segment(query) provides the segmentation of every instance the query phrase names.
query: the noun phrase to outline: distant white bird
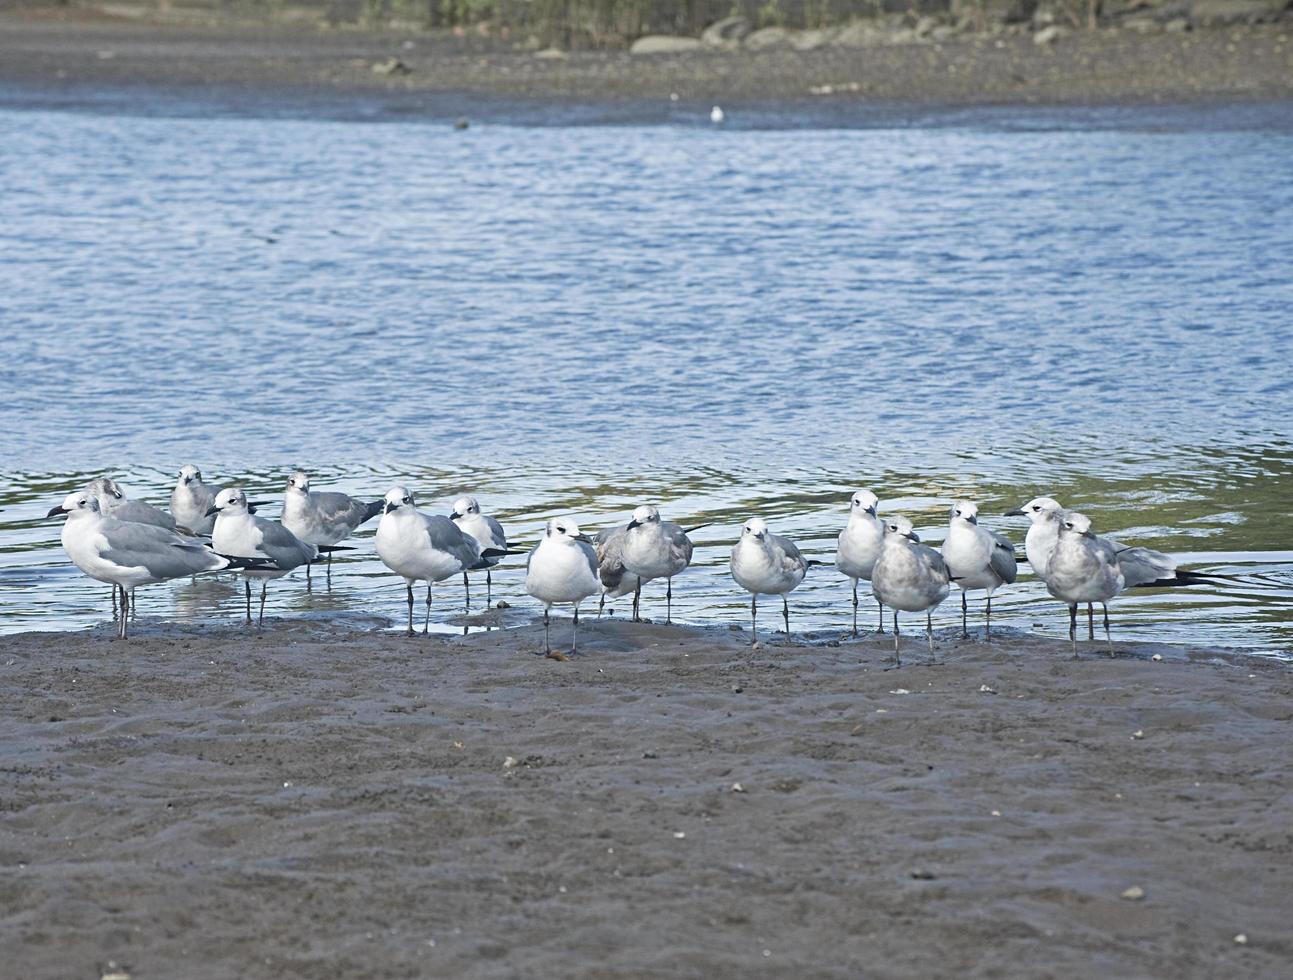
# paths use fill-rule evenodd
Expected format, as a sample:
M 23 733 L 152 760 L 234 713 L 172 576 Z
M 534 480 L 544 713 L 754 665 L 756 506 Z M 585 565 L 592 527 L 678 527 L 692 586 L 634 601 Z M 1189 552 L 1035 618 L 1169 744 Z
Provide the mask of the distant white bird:
M 350 536 L 359 526 L 380 514 L 383 509 L 383 502 L 367 502 L 339 492 L 314 492 L 310 490 L 310 478 L 298 469 L 289 477 L 285 491 L 282 515 L 282 524 L 302 541 L 318 546 L 327 554 L 327 575 L 330 582 L 331 549 Z M 310 579 L 309 569 L 307 565 L 307 585 Z
M 858 490 L 851 496 L 848 523 L 837 539 L 836 567 L 852 581 L 853 636 L 857 637 L 858 579 L 871 580 L 872 571 L 881 551 L 884 537 L 884 525 L 877 515 L 879 498 L 869 490 Z M 879 604 L 879 632 L 884 633 L 883 605 Z
M 674 523 L 661 521 L 658 509 L 652 505 L 641 505 L 634 510 L 631 521 L 627 525 L 621 546 L 623 567 L 639 579 L 634 601 L 634 621 L 638 620 L 641 584 L 661 576 L 667 579 L 667 622 L 671 622 L 671 578 L 689 566 L 695 549 L 684 528 Z
M 710 115 L 710 120 L 712 124 L 718 125 L 723 123 L 726 117 L 723 109 L 716 105 L 711 108 Z
M 217 494 L 208 512 L 215 517 L 212 533 L 212 547 L 222 555 L 263 560 L 263 567 L 243 569 L 246 599 L 246 623 L 251 624 L 251 588 L 249 578 L 258 578 L 262 581 L 258 625 L 262 625 L 268 579 L 282 577 L 294 569 L 317 559 L 320 550 L 313 544 L 302 541 L 282 524 L 255 516 L 250 512 L 244 491 L 235 487 L 226 487 Z
M 201 471 L 195 466 L 187 464 L 180 468 L 176 484 L 171 493 L 170 502 L 171 515 L 176 525 L 186 529 L 196 535 L 210 535 L 215 518 L 207 513 L 221 487 L 209 487 L 203 483 Z
M 544 536 L 530 553 L 527 562 L 525 586 L 526 592 L 544 604 L 545 653 L 551 656 L 550 635 L 550 608 L 557 604 L 573 604 L 572 654 L 577 652 L 578 607 L 584 599 L 601 591 L 597 559 L 593 544 L 572 519 L 555 518 L 548 521 Z
M 895 661 L 900 664 L 900 636 L 898 610 L 913 612 L 925 611 L 927 615 L 927 638 L 931 657 L 934 653 L 932 637 L 932 610 L 946 598 L 950 589 L 949 573 L 942 556 L 935 550 L 919 543 L 919 537 L 914 533 L 910 519 L 895 515 L 886 521 L 886 534 L 880 557 L 873 570 L 872 587 L 880 601 L 892 608 L 895 643 Z
M 466 534 L 475 539 L 482 552 L 487 549 L 492 551 L 506 553 L 508 549 L 506 535 L 502 526 L 494 517 L 481 514 L 480 506 L 474 496 L 463 496 L 455 500 L 450 518 Z M 484 559 L 487 581 L 487 606 L 492 598 L 492 567 L 499 564 L 502 554 Z M 468 592 L 468 573 L 463 571 L 464 592 Z M 469 607 L 469 592 L 466 600 Z
M 1104 627 L 1111 657 L 1114 653 L 1110 632 L 1107 603 L 1124 588 L 1125 580 L 1116 551 L 1111 543 L 1099 538 L 1092 532 L 1090 519 L 1080 513 L 1066 512 L 1062 519 L 1057 542 L 1051 554 L 1043 577 L 1052 595 L 1069 605 L 1070 615 L 1070 635 L 1074 659 L 1077 659 L 1076 634 L 1077 607 L 1080 602 L 1101 603 L 1104 611 Z
M 84 490 L 97 499 L 101 513 L 106 516 L 111 516 L 121 521 L 153 525 L 176 531 L 176 522 L 172 516 L 157 508 L 142 501 L 127 498 L 122 488 L 110 478 L 102 477 L 89 481 Z
M 757 643 L 757 598 L 759 594 L 782 595 L 786 633 L 789 637 L 789 616 L 787 594 L 802 582 L 810 563 L 803 557 L 795 544 L 789 539 L 772 534 L 762 518 L 751 518 L 744 523 L 740 537 L 731 552 L 730 568 L 733 579 L 744 589 L 751 593 L 752 643 Z
M 637 576 L 626 570 L 623 561 L 622 547 L 629 525 L 625 524 L 603 529 L 597 533 L 594 544 L 598 564 L 601 589 L 598 611 L 600 617 L 608 596 L 613 599 L 631 593 L 635 595 L 635 620 L 637 605 L 636 601 L 642 582 Z
M 142 585 L 250 564 L 237 559 L 221 556 L 197 539 L 183 536 L 157 525 L 123 521 L 101 513 L 97 498 L 86 490 L 70 493 L 60 505 L 50 510 L 48 516 L 68 515 L 61 533 L 62 545 L 74 564 L 89 576 L 120 590 L 121 614 L 118 621 L 118 637 L 125 639 L 134 589 Z
M 1000 585 L 1013 583 L 1017 576 L 1017 564 L 1014 546 L 1004 537 L 978 525 L 978 506 L 968 501 L 960 501 L 952 505 L 948 533 L 941 547 L 941 552 L 953 582 L 961 591 L 963 635 L 968 637 L 966 591 L 981 589 L 986 590 L 986 637 L 990 638 L 991 596 Z
M 471 568 L 481 567 L 482 552 L 475 539 L 464 533 L 450 518 L 440 515 L 428 515 L 416 510 L 412 493 L 405 487 L 395 486 L 385 495 L 382 516 L 375 539 L 377 553 L 383 563 L 406 581 L 408 609 L 408 635 L 413 637 L 413 582 L 427 581 L 426 612 L 423 634 L 428 632 L 432 597 L 431 586 Z M 487 549 L 483 556 L 487 559 L 495 556 L 494 549 Z

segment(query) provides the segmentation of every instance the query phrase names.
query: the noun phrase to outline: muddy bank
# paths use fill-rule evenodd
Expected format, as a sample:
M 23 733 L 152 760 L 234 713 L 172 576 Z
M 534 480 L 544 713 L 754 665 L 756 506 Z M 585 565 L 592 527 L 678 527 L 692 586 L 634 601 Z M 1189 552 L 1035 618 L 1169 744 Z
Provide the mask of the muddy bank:
M 1293 676 L 1283 665 L 1170 648 L 1124 647 L 1114 661 L 1089 648 L 1073 663 L 1062 644 L 1009 635 L 991 646 L 942 638 L 936 667 L 911 643 L 908 667 L 886 671 L 889 639 L 748 649 L 745 633 L 604 622 L 582 630 L 583 653 L 567 663 L 541 658 L 541 626 L 446 640 L 276 622 L 262 632 L 143 624 L 128 646 L 98 634 L 12 636 L 0 645 L 0 946 L 15 977 L 91 977 L 111 959 L 135 977 L 534 976 L 866 976 L 1013 975 L 1023 963 L 1046 975 L 1276 976 L 1293 958 L 1287 757 Z
M 913 38 L 911 43 L 798 50 L 788 46 L 735 51 L 715 49 L 643 56 L 621 51 L 532 52 L 485 37 L 438 32 L 331 30 L 303 27 L 154 23 L 74 11 L 27 10 L 0 14 L 0 82 L 40 86 L 147 85 L 178 89 L 201 87 L 392 95 L 412 101 L 446 94 L 574 99 L 595 102 L 634 100 L 729 103 L 796 100 L 815 105 L 864 101 L 960 105 L 996 103 L 1076 104 L 1288 99 L 1293 96 L 1293 48 L 1287 22 L 1154 34 L 1123 30 L 1073 31 L 1040 45 L 1032 32 Z

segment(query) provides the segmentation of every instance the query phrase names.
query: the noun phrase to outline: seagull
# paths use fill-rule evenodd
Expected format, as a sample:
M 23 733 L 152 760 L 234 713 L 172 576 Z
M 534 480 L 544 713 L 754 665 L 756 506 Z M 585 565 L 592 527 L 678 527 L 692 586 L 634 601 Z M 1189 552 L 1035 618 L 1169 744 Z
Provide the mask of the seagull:
M 878 599 L 892 609 L 895 643 L 895 662 L 900 665 L 900 638 L 898 616 L 899 610 L 911 612 L 925 611 L 927 615 L 927 637 L 931 657 L 934 653 L 932 637 L 932 610 L 946 598 L 950 589 L 949 572 L 942 556 L 935 550 L 919 543 L 919 538 L 913 531 L 911 522 L 906 517 L 895 516 L 886 523 L 886 534 L 880 557 L 873 568 L 872 587 Z
M 601 593 L 598 609 L 598 617 L 602 613 L 607 597 L 616 598 L 630 593 L 639 594 L 642 580 L 626 569 L 623 562 L 622 549 L 628 525 L 624 524 L 598 531 L 594 543 L 598 564 Z
M 1124 545 L 1104 538 L 1114 550 L 1127 588 L 1162 588 L 1194 585 L 1214 581 L 1214 577 L 1178 568 L 1176 560 L 1154 549 Z M 1031 522 L 1025 541 L 1025 553 L 1034 573 L 1045 581 L 1047 566 L 1060 534 L 1065 511 L 1057 501 L 1049 497 L 1039 497 L 1031 500 L 1020 508 L 1007 512 L 1005 516 L 1027 516 Z M 1094 640 L 1093 604 L 1088 603 L 1088 638 Z
M 282 514 L 282 524 L 303 542 L 320 546 L 335 546 L 348 537 L 362 524 L 380 514 L 383 508 L 382 502 L 368 503 L 339 492 L 311 492 L 309 476 L 299 469 L 292 473 L 287 483 Z M 330 583 L 331 550 L 327 552 L 327 576 Z M 307 584 L 311 581 L 307 565 Z
M 752 643 L 757 643 L 757 598 L 759 594 L 782 595 L 786 633 L 789 637 L 789 616 L 787 595 L 803 581 L 810 562 L 803 557 L 795 544 L 788 539 L 772 534 L 763 519 L 755 517 L 745 522 L 739 539 L 732 549 L 730 563 L 732 577 L 742 588 L 751 593 Z
M 495 518 L 482 514 L 476 498 L 472 496 L 463 496 L 454 501 L 451 519 L 461 530 L 475 540 L 482 551 L 486 549 L 507 553 L 508 545 L 503 527 Z M 492 567 L 498 564 L 502 555 L 486 559 L 485 569 L 487 574 L 487 606 L 492 598 Z M 463 576 L 464 592 L 468 591 L 468 576 L 465 570 Z M 466 599 L 469 607 L 469 593 Z
M 427 581 L 426 610 L 423 633 L 428 633 L 433 584 L 470 569 L 485 567 L 484 562 L 499 555 L 498 549 L 488 548 L 482 551 L 474 538 L 462 532 L 450 518 L 440 515 L 427 515 L 417 510 L 411 491 L 402 486 L 395 486 L 384 496 L 382 516 L 375 535 L 376 550 L 383 563 L 406 580 L 408 609 L 408 635 L 413 637 L 413 582 Z
M 577 524 L 568 518 L 555 518 L 548 521 L 544 536 L 530 553 L 527 562 L 525 587 L 528 594 L 540 600 L 544 604 L 545 655 L 552 656 L 549 638 L 550 619 L 549 612 L 554 604 L 573 603 L 572 654 L 577 652 L 578 609 L 582 600 L 602 590 L 597 557 L 591 539 L 581 532 Z
M 711 109 L 709 118 L 712 124 L 719 125 L 723 123 L 726 117 L 723 109 L 715 104 Z
M 215 517 L 206 515 L 221 487 L 209 487 L 203 483 L 200 469 L 190 464 L 180 467 L 175 486 L 171 493 L 170 502 L 171 515 L 176 525 L 182 527 L 196 535 L 210 536 Z
M 1078 512 L 1066 512 L 1061 521 L 1057 542 L 1049 557 L 1044 579 L 1051 594 L 1069 605 L 1070 625 L 1069 633 L 1075 659 L 1077 659 L 1076 623 L 1078 603 L 1101 602 L 1104 612 L 1104 627 L 1111 657 L 1114 653 L 1110 632 L 1107 602 L 1125 588 L 1125 580 L 1115 546 L 1092 533 L 1090 519 Z
M 262 558 L 263 567 L 243 569 L 246 599 L 246 623 L 251 624 L 251 576 L 262 580 L 258 624 L 262 625 L 268 579 L 281 577 L 303 564 L 307 565 L 318 558 L 320 550 L 316 545 L 302 541 L 282 524 L 255 516 L 250 512 L 244 491 L 234 487 L 226 487 L 217 494 L 207 513 L 215 517 L 212 533 L 212 546 L 220 554 L 245 558 Z
M 836 565 L 839 571 L 851 579 L 853 588 L 853 637 L 858 636 L 857 620 L 858 598 L 858 579 L 871 580 L 873 567 L 880 554 L 884 536 L 884 524 L 877 516 L 879 498 L 869 490 L 859 490 L 852 495 L 848 522 L 838 538 Z M 879 632 L 884 633 L 883 605 L 879 604 Z
M 133 592 L 139 586 L 229 568 L 246 568 L 257 563 L 218 554 L 202 542 L 155 525 L 123 521 L 101 512 L 98 499 L 86 490 L 70 493 L 61 504 L 48 512 L 48 517 L 68 515 L 60 536 L 64 549 L 77 567 L 94 579 L 111 584 L 120 591 L 121 613 L 118 623 L 118 638 L 127 638 L 128 613 L 134 603 Z
M 652 505 L 641 505 L 634 510 L 631 521 L 627 525 L 621 546 L 623 567 L 639 579 L 634 600 L 634 621 L 638 619 L 641 585 L 654 578 L 667 577 L 667 623 L 671 621 L 671 578 L 689 566 L 694 550 L 693 545 L 683 528 L 676 524 L 661 521 L 658 509 Z
M 995 589 L 1004 584 L 1012 584 L 1017 578 L 1017 565 L 1014 546 L 1004 537 L 978 525 L 978 507 L 969 501 L 959 501 L 952 506 L 948 533 L 941 547 L 941 553 L 951 578 L 961 590 L 963 635 L 968 637 L 966 592 L 973 589 L 986 589 L 986 637 L 990 639 L 991 598 Z
M 100 477 L 89 482 L 85 488 L 86 492 L 97 498 L 102 515 L 114 517 L 120 521 L 152 525 L 175 531 L 177 527 L 176 522 L 172 516 L 157 508 L 142 501 L 128 499 L 120 486 L 110 478 Z

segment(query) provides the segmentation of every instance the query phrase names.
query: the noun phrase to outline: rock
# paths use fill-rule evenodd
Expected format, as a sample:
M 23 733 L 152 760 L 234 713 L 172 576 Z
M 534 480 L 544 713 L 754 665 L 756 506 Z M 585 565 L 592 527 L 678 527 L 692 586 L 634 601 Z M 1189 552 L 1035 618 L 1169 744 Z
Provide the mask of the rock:
M 1033 37 L 1034 43 L 1039 46 L 1044 46 L 1056 43 L 1061 38 L 1067 33 L 1065 30 L 1057 25 L 1051 25 L 1035 33 Z
M 533 56 L 537 59 L 550 60 L 563 60 L 568 58 L 567 53 L 555 47 L 551 47 L 535 52 Z
M 713 23 L 702 32 L 701 40 L 704 45 L 712 47 L 727 48 L 738 46 L 752 31 L 752 27 L 749 21 L 743 16 L 736 15 L 723 18 Z
M 456 130 L 464 130 L 468 129 L 470 125 L 469 120 L 465 117 L 459 117 L 454 120 L 453 127 Z
M 384 61 L 373 63 L 370 70 L 375 74 L 382 75 L 402 75 L 410 73 L 411 69 L 404 63 L 396 58 L 392 57 Z
M 933 872 L 923 868 L 916 868 L 910 872 L 911 878 L 917 880 L 935 880 L 936 876 Z
M 913 29 L 917 37 L 927 38 L 940 23 L 933 17 L 927 15 L 920 18 Z
M 816 50 L 830 43 L 835 33 L 828 29 L 810 29 L 792 33 L 790 40 L 791 46 L 797 50 L 804 51 Z
M 1132 886 L 1121 892 L 1121 898 L 1131 901 L 1139 901 L 1144 899 L 1145 895 L 1144 889 L 1139 886 Z
M 515 757 L 507 756 L 502 764 L 505 769 L 511 769 L 516 767 L 520 764 Z
M 666 35 L 648 35 L 637 39 L 630 47 L 628 52 L 632 55 L 646 55 L 686 53 L 701 50 L 704 46 L 698 38 Z
M 495 604 L 495 608 L 500 609 L 505 609 L 510 608 L 510 604 L 505 600 L 501 599 Z
M 880 44 L 884 35 L 871 21 L 854 21 L 835 33 L 831 43 L 837 46 L 854 48 L 874 46 Z
M 790 46 L 790 31 L 780 27 L 768 27 L 752 32 L 743 42 L 746 49 L 754 51 Z
M 1256 23 L 1278 19 L 1287 5 L 1287 0 L 1193 0 L 1189 8 L 1190 19 L 1195 26 L 1209 27 Z
M 1038 0 L 951 0 L 951 13 L 960 22 L 967 22 L 973 25 L 1026 23 L 1031 20 L 1038 5 Z
M 1191 31 L 1191 25 L 1188 19 L 1181 17 L 1177 17 L 1169 20 L 1164 24 L 1164 30 L 1168 33 L 1181 33 Z

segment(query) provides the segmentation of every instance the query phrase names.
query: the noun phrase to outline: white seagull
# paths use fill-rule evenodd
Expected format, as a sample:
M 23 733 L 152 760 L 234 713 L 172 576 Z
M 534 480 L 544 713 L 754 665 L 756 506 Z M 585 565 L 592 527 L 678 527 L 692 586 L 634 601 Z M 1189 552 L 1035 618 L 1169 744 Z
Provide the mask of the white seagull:
M 171 515 L 176 525 L 184 528 L 196 535 L 210 536 L 215 517 L 208 513 L 216 495 L 223 487 L 210 487 L 204 484 L 200 470 L 195 465 L 187 464 L 178 471 L 177 482 L 171 493 L 170 502 Z
M 407 635 L 413 636 L 413 582 L 427 582 L 426 611 L 423 634 L 428 633 L 432 593 L 430 586 L 472 568 L 484 567 L 481 562 L 497 555 L 496 549 L 488 549 L 483 553 L 474 538 L 466 534 L 447 516 L 424 514 L 416 509 L 412 493 L 404 486 L 395 486 L 384 496 L 382 516 L 377 529 L 375 540 L 378 555 L 385 565 L 406 580 L 408 609 Z
M 118 638 L 126 639 L 128 617 L 135 587 L 222 569 L 244 567 L 251 563 L 217 554 L 202 542 L 155 525 L 123 521 L 101 512 L 97 498 L 83 489 L 69 494 L 60 505 L 50 510 L 48 516 L 68 515 L 61 533 L 62 545 L 74 564 L 89 576 L 120 590 L 121 612 L 118 623 Z
M 507 554 L 508 546 L 503 527 L 494 517 L 481 514 L 480 506 L 474 496 L 462 496 L 455 500 L 450 518 L 460 529 L 475 540 L 482 552 L 486 549 Z M 487 606 L 492 598 L 492 576 L 491 569 L 501 561 L 502 554 L 484 560 L 487 582 Z M 469 607 L 468 574 L 463 571 L 463 583 Z
M 1111 657 L 1114 652 L 1111 638 L 1107 602 L 1124 589 L 1125 581 L 1117 551 L 1110 542 L 1099 538 L 1092 532 L 1090 519 L 1080 513 L 1066 512 L 1061 520 L 1058 539 L 1047 563 L 1044 579 L 1051 594 L 1070 606 L 1070 636 L 1074 659 L 1077 659 L 1076 622 L 1078 604 L 1100 602 L 1104 612 L 1104 627 Z
M 873 570 L 872 587 L 879 600 L 893 609 L 893 620 L 895 643 L 895 662 L 900 664 L 900 636 L 898 611 L 918 612 L 925 611 L 927 615 L 927 638 L 931 657 L 934 653 L 932 637 L 932 610 L 946 598 L 950 589 L 949 573 L 943 558 L 937 551 L 919 543 L 919 537 L 914 533 L 911 522 L 906 517 L 896 516 L 886 521 L 886 534 L 881 554 Z
M 327 575 L 330 582 L 331 549 L 350 536 L 359 526 L 380 514 L 383 509 L 383 502 L 367 502 L 339 492 L 314 492 L 310 490 L 310 479 L 303 471 L 297 470 L 289 477 L 285 491 L 282 518 L 282 524 L 302 541 L 318 546 L 327 553 Z M 309 582 L 309 570 L 307 566 L 307 585 Z
M 573 603 L 572 654 L 577 653 L 578 610 L 582 600 L 602 590 L 598 569 L 598 562 L 592 542 L 570 518 L 555 518 L 548 521 L 544 536 L 530 553 L 527 562 L 525 586 L 527 593 L 544 604 L 545 654 L 552 655 L 549 637 L 551 606 L 558 604 Z
M 858 579 L 871 580 L 872 571 L 880 553 L 884 537 L 884 525 L 877 515 L 879 498 L 869 490 L 858 490 L 851 496 L 848 523 L 837 539 L 836 568 L 852 581 L 853 597 L 853 636 L 857 637 Z M 879 604 L 879 632 L 884 633 L 883 605 Z
M 249 577 L 259 578 L 262 583 L 260 598 L 258 625 L 262 625 L 268 578 L 280 578 L 301 565 L 307 565 L 318 558 L 319 550 L 315 545 L 302 541 L 282 524 L 255 516 L 250 512 L 244 492 L 236 487 L 226 487 L 217 494 L 208 512 L 215 517 L 212 533 L 212 546 L 219 554 L 251 559 L 261 559 L 263 567 L 243 569 L 246 599 L 246 623 L 251 624 L 251 589 Z
M 730 568 L 733 579 L 744 589 L 752 594 L 751 606 L 752 620 L 752 643 L 757 643 L 757 598 L 759 594 L 782 595 L 786 633 L 789 637 L 789 616 L 787 594 L 803 581 L 810 562 L 802 556 L 796 545 L 789 539 L 772 534 L 762 518 L 751 518 L 743 525 L 741 535 L 731 552 Z
M 667 579 L 667 623 L 671 621 L 671 578 L 689 566 L 694 548 L 685 530 L 675 523 L 661 521 L 658 509 L 652 505 L 641 505 L 634 510 L 631 521 L 627 525 L 621 545 L 622 561 L 624 569 L 639 579 L 634 600 L 634 620 L 638 620 L 641 584 L 662 576 Z
M 977 504 L 961 500 L 952 506 L 948 533 L 941 547 L 941 552 L 952 580 L 961 590 L 961 599 L 963 635 L 968 637 L 966 591 L 981 589 L 986 590 L 986 637 L 990 638 L 991 597 L 1000 585 L 1013 583 L 1017 576 L 1017 564 L 1014 546 L 1006 538 L 979 525 Z

